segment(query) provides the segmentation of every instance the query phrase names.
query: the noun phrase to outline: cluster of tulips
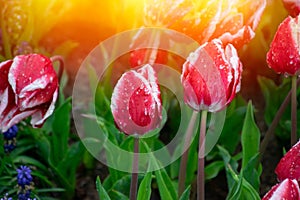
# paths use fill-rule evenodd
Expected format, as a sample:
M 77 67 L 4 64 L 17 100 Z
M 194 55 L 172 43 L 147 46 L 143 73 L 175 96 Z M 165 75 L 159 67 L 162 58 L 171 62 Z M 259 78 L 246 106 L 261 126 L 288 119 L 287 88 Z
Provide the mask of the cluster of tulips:
M 204 43 L 189 55 L 182 67 L 181 82 L 184 89 L 184 102 L 196 112 L 201 112 L 200 145 L 205 141 L 205 132 L 207 112 L 218 112 L 226 107 L 240 90 L 242 71 L 242 64 L 238 56 L 236 48 L 228 39 L 228 35 L 224 34 L 217 38 Z M 35 127 L 40 127 L 49 116 L 53 113 L 58 94 L 58 77 L 53 67 L 51 59 L 39 54 L 18 55 L 13 59 L 0 63 L 0 130 L 4 132 L 27 117 L 31 115 L 31 124 Z M 162 119 L 162 102 L 156 73 L 153 67 L 149 63 L 125 72 L 118 81 L 114 89 L 111 100 L 111 109 L 116 125 L 123 133 L 137 137 L 145 134 L 159 127 Z M 285 5 L 291 13 L 279 26 L 267 56 L 267 61 L 270 67 L 278 73 L 287 74 L 293 77 L 293 88 L 299 74 L 300 64 L 300 19 L 299 15 L 300 9 L 299 1 L 285 1 Z M 298 181 L 300 181 L 300 142 L 296 143 L 294 136 L 294 145 L 291 149 L 282 159 L 275 170 L 280 182 L 271 189 L 263 198 L 264 200 L 271 199 L 285 199 L 292 200 L 300 199 L 300 193 Z M 198 188 L 198 199 L 204 199 L 204 153 L 199 145 Z M 134 52 L 131 61 L 136 65 L 140 65 L 140 56 L 145 57 L 145 52 Z M 249 27 L 245 26 L 242 30 L 250 37 L 251 33 Z M 292 126 L 292 132 L 296 133 L 295 126 Z M 132 191 L 132 200 L 137 192 Z M 137 181 L 131 186 L 136 188 Z M 292 115 L 292 121 L 297 119 Z M 292 111 L 297 108 L 292 106 Z M 253 26 L 257 25 L 255 20 Z

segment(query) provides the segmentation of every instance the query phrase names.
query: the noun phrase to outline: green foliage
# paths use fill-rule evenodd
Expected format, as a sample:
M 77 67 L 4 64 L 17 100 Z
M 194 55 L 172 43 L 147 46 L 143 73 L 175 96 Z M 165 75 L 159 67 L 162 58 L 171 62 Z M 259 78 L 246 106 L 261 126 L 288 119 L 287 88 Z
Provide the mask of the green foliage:
M 226 172 L 228 187 L 229 192 L 227 198 L 228 200 L 239 199 L 250 199 L 259 200 L 259 187 L 260 183 L 259 180 L 261 172 L 261 166 L 259 162 L 259 152 L 260 136 L 260 132 L 257 126 L 256 126 L 253 114 L 253 107 L 250 101 L 248 105 L 247 111 L 242 130 L 241 145 L 242 143 L 242 165 L 239 174 L 237 170 L 239 165 L 237 161 L 230 154 L 224 147 L 218 145 L 219 154 L 223 159 L 224 164 Z
M 96 188 L 98 192 L 99 195 L 99 199 L 102 200 L 110 200 L 110 198 L 105 190 L 102 185 L 99 177 L 97 177 L 96 182 Z
M 191 186 L 188 186 L 179 199 L 180 200 L 189 200 L 190 198 L 190 196 Z
M 140 185 L 139 188 L 137 198 L 137 200 L 150 200 L 152 188 L 151 190 L 152 174 L 152 172 L 148 172 L 145 176 L 143 180 L 142 180 Z
M 76 184 L 76 170 L 81 162 L 84 151 L 84 148 L 81 142 L 73 141 L 70 145 L 70 129 L 71 99 L 68 99 L 59 103 L 52 116 L 47 121 L 42 129 L 33 129 L 24 122 L 19 125 L 19 129 L 16 149 L 9 154 L 4 154 L 4 153 L 1 147 L 1 157 L 0 176 L 2 177 L 0 180 L 0 193 L 4 195 L 7 191 L 10 194 L 16 194 L 15 189 L 11 190 L 10 188 L 15 188 L 16 184 L 16 168 L 21 165 L 26 165 L 32 167 L 32 176 L 39 180 L 38 188 L 32 192 L 39 198 L 45 198 L 52 193 L 61 193 L 64 199 L 71 199 L 74 195 Z
M 291 88 L 291 83 L 290 79 L 286 78 L 285 77 L 280 85 L 276 85 L 273 80 L 263 77 L 259 77 L 258 80 L 259 83 L 266 103 L 264 115 L 266 123 L 269 125 L 271 124 L 279 108 L 283 102 Z M 291 123 L 291 117 L 290 115 L 291 111 L 291 107 L 289 104 L 288 106 L 280 120 L 279 123 L 276 128 L 275 133 L 283 143 L 284 144 L 288 143 L 290 141 Z M 300 91 L 298 88 L 297 96 L 298 102 L 300 101 L 300 97 L 299 93 Z M 298 103 L 297 115 L 299 116 L 300 114 L 299 105 Z M 300 135 L 300 129 L 297 129 L 297 133 L 299 137 Z M 298 117 L 298 124 L 300 123 L 300 119 Z

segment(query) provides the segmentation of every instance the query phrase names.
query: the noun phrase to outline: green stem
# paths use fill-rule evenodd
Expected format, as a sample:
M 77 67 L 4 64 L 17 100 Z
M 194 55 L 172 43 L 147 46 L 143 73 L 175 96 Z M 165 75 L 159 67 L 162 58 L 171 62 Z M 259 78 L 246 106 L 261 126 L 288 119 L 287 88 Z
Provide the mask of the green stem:
M 138 166 L 139 160 L 138 162 L 139 145 L 139 140 L 138 138 L 134 138 L 134 150 L 133 165 L 132 170 L 133 168 L 132 174 L 130 190 L 130 200 L 136 200 L 137 196 L 138 180 Z
M 293 76 L 292 77 L 292 89 L 291 106 L 291 140 L 291 148 L 297 141 L 297 76 L 295 75 Z
M 287 94 L 287 95 L 285 99 L 278 110 L 274 118 L 265 135 L 261 143 L 260 148 L 261 160 L 264 154 L 266 149 L 269 142 L 272 138 L 274 132 L 286 108 L 289 104 L 291 102 L 292 90 Z M 297 82 L 297 87 L 300 83 L 300 79 L 298 79 Z
M 199 137 L 199 146 L 198 161 L 198 165 L 197 184 L 197 200 L 204 200 L 205 198 L 205 176 L 204 172 L 205 160 L 205 144 L 206 126 L 207 116 L 207 112 L 205 109 L 201 114 L 200 134 Z
M 194 111 L 190 120 L 186 133 L 183 150 L 184 152 L 181 158 L 179 175 L 178 182 L 178 196 L 180 197 L 184 191 L 185 189 L 186 170 L 190 144 L 194 129 L 198 114 L 198 112 Z

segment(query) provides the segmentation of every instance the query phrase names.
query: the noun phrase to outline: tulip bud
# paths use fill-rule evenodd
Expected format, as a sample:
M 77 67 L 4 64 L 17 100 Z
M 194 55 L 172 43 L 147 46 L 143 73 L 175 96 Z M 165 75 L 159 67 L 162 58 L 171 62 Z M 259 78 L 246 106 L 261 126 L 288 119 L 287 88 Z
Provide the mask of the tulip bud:
M 231 102 L 235 95 L 240 89 L 242 66 L 235 48 L 230 44 L 223 48 L 222 42 L 218 39 L 214 39 L 213 41 L 206 43 L 201 46 L 194 52 L 190 54 L 183 66 L 183 71 L 181 77 L 181 81 L 183 85 L 185 102 L 192 108 L 197 111 L 203 110 L 207 110 L 210 112 L 215 112 L 224 108 L 227 104 Z
M 160 91 L 158 86 L 156 74 L 153 68 L 148 64 L 137 70 L 131 70 L 123 74 L 117 83 L 114 89 L 111 100 L 111 108 L 114 119 L 117 126 L 121 131 L 129 135 L 137 134 L 142 135 L 154 129 L 159 127 L 162 117 L 162 107 L 161 102 Z
M 277 166 L 275 170 L 275 174 L 276 173 L 279 180 L 281 181 L 287 178 L 292 179 L 294 179 L 300 182 L 300 141 L 294 145 L 285 155 L 280 161 Z
M 279 183 L 272 187 L 270 191 L 261 199 L 263 200 L 299 200 L 300 198 L 300 194 L 298 182 L 296 180 L 286 179 L 285 180 L 280 183 Z
M 300 24 L 299 15 L 296 19 L 289 16 L 280 24 L 275 35 L 273 40 L 269 51 L 267 54 L 267 62 L 269 66 L 276 72 L 285 74 L 294 75 L 298 73 L 300 68 L 300 46 L 299 42 L 300 34 Z

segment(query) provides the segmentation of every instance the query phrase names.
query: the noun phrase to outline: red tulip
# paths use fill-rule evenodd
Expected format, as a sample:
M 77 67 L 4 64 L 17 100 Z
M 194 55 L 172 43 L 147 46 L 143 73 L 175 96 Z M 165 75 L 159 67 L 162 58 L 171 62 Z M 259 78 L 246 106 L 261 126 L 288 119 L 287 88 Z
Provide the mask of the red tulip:
M 129 135 L 137 134 L 142 135 L 154 129 L 159 127 L 162 117 L 162 107 L 161 102 L 160 91 L 158 86 L 156 74 L 153 68 L 148 64 L 137 70 L 131 70 L 123 74 L 117 83 L 114 89 L 111 100 L 111 108 L 114 119 L 116 124 L 121 131 Z
M 53 113 L 58 93 L 58 79 L 50 59 L 44 56 L 37 54 L 31 54 L 27 55 L 23 55 L 17 56 L 12 60 L 5 61 L 0 64 L 0 130 L 5 131 L 22 120 L 31 115 L 31 123 L 34 127 L 38 127 L 42 126 L 45 120 Z
M 300 33 L 299 29 L 300 25 L 299 15 L 296 19 L 289 16 L 280 24 L 272 42 L 269 52 L 267 54 L 267 61 L 269 66 L 278 73 L 282 73 L 292 75 L 298 74 L 300 67 Z
M 263 200 L 300 200 L 300 194 L 298 182 L 296 180 L 286 179 L 285 180 L 280 183 L 279 183 L 272 187 L 270 191 L 261 199 Z
M 300 1 L 298 0 L 282 0 L 283 3 L 285 8 L 288 10 L 291 16 L 295 17 L 300 14 Z
M 204 44 L 198 48 L 195 52 L 191 53 L 184 64 L 181 79 L 184 89 L 184 94 L 185 102 L 196 111 L 207 110 L 210 112 L 215 112 L 224 108 L 227 104 L 231 102 L 235 95 L 240 89 L 242 66 L 235 48 L 230 44 L 224 47 L 219 39 L 214 40 Z
M 296 179 L 299 183 L 300 181 L 300 141 L 294 145 L 285 155 L 280 161 L 275 170 L 275 174 L 276 173 L 279 180 L 281 181 L 287 178 L 294 179 Z

